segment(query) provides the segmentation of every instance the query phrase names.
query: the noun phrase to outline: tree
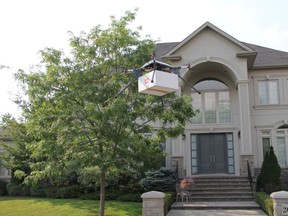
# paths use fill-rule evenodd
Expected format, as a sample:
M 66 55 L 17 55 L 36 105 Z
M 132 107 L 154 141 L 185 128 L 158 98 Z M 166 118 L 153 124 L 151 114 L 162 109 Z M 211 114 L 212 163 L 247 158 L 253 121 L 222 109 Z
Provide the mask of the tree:
M 29 166 L 30 158 L 31 153 L 27 147 L 27 143 L 31 143 L 31 137 L 27 134 L 25 124 L 17 122 L 15 118 L 8 114 L 2 115 L 1 124 L 1 128 L 3 128 L 3 136 L 12 140 L 13 140 L 13 145 L 4 142 L 0 143 L 0 144 L 5 149 L 4 153 L 0 155 L 2 160 L 5 161 L 5 166 L 10 169 L 11 169 L 12 173 L 10 182 L 12 183 L 19 184 L 23 182 L 23 178 L 15 178 L 14 172 L 19 170 L 29 176 L 31 170 Z
M 278 163 L 278 161 L 276 155 L 275 155 L 273 147 L 271 145 L 270 150 L 270 152 L 266 151 L 263 163 L 262 164 L 261 170 L 257 180 L 257 184 L 259 188 L 263 189 L 267 194 L 269 194 L 276 191 L 280 189 L 280 183 L 281 185 L 280 179 L 281 173 L 281 169 Z
M 20 70 L 15 77 L 21 83 L 25 98 L 18 98 L 17 102 L 22 109 L 28 132 L 34 139 L 27 145 L 35 162 L 30 164 L 31 171 L 30 175 L 23 174 L 26 181 L 36 181 L 69 172 L 95 167 L 99 170 L 100 186 L 100 215 L 104 216 L 105 198 L 105 184 L 106 174 L 112 170 L 119 169 L 127 169 L 140 170 L 144 167 L 148 168 L 160 163 L 163 154 L 158 143 L 169 137 L 176 137 L 182 133 L 187 120 L 194 116 L 190 97 L 181 97 L 171 93 L 161 97 L 137 93 L 137 82 L 131 82 L 134 78 L 134 74 L 128 73 L 127 69 L 138 68 L 149 60 L 154 47 L 154 41 L 149 39 L 140 39 L 139 31 L 133 31 L 127 27 L 135 18 L 136 12 L 128 12 L 118 20 L 112 17 L 109 27 L 103 30 L 98 25 L 88 33 L 83 33 L 78 37 L 71 34 L 70 44 L 72 49 L 71 56 L 66 58 L 63 52 L 50 48 L 41 51 L 42 60 L 41 65 L 28 73 Z M 118 93 L 129 83 L 133 83 L 122 94 Z M 153 133 L 153 137 L 146 137 L 145 133 Z

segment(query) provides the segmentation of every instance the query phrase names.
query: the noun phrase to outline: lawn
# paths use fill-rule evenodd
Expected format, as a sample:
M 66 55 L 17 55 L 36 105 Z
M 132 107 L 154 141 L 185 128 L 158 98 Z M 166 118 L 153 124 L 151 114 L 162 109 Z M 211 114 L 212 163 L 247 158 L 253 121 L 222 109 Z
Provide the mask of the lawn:
M 41 198 L 19 197 L 10 197 L 0 197 L 0 215 L 11 216 L 97 216 L 99 213 L 99 201 L 93 200 L 66 199 L 55 199 Z M 105 216 L 134 216 L 141 215 L 142 208 L 141 203 L 124 202 L 112 201 L 106 201 Z

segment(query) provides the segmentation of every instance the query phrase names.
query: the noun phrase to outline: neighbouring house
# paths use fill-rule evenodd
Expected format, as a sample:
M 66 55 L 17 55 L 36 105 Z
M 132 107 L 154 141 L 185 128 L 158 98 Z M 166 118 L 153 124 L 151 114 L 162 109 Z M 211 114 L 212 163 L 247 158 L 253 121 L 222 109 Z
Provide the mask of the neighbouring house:
M 192 96 L 193 100 L 192 104 L 195 109 L 199 109 L 199 113 L 186 125 L 185 133 L 177 139 L 166 142 L 165 147 L 168 154 L 166 158 L 166 167 L 173 167 L 178 164 L 179 174 L 183 176 L 210 174 L 225 174 L 235 176 L 247 176 L 247 160 L 249 163 L 253 174 L 259 173 L 265 153 L 272 145 L 277 156 L 280 165 L 284 171 L 288 164 L 288 52 L 281 51 L 243 42 L 238 40 L 210 23 L 206 22 L 199 28 L 181 42 L 165 43 L 157 43 L 155 52 L 156 60 L 168 63 L 175 66 L 188 66 L 180 71 L 181 76 L 197 90 L 202 93 L 199 94 L 185 82 L 182 82 L 179 94 Z
M 10 180 L 11 176 L 11 171 L 3 166 L 4 162 L 5 163 L 4 161 L 0 159 L 0 180 L 3 180 L 8 182 Z M 13 145 L 13 143 L 11 139 L 4 136 L 3 135 L 3 129 L 0 128 L 0 142 L 4 142 L 10 145 Z M 0 144 L 0 153 L 1 155 L 4 151 L 3 147 Z

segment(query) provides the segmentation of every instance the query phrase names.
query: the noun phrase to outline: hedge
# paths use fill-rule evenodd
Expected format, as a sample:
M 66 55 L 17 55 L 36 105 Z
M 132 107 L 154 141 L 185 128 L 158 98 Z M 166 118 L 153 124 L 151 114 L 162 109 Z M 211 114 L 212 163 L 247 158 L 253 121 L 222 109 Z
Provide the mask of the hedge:
M 7 195 L 8 193 L 6 187 L 8 183 L 2 180 L 0 180 L 0 196 Z
M 259 204 L 260 205 L 262 210 L 269 216 L 273 216 L 273 201 L 271 197 L 264 192 L 256 192 L 254 196 L 254 198 L 255 202 Z
M 169 211 L 171 208 L 172 203 L 173 205 L 175 194 L 172 192 L 167 192 L 165 193 L 164 204 L 164 214 L 166 215 Z

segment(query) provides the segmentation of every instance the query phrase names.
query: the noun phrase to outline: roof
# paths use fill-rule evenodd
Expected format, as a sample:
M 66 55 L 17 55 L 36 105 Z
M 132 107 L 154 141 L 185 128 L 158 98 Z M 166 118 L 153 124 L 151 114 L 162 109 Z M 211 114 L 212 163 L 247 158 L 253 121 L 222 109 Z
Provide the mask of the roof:
M 254 68 L 271 67 L 288 67 L 288 52 L 281 51 L 257 45 L 246 43 L 242 42 L 245 44 L 250 47 L 257 52 L 257 55 L 253 66 Z
M 181 42 L 161 43 L 156 44 L 155 53 L 155 58 L 161 62 L 163 56 L 168 56 L 179 48 L 185 45 L 186 42 L 194 37 L 205 28 L 211 28 L 220 34 L 233 42 L 237 44 L 246 50 L 247 54 L 253 54 L 254 57 L 250 68 L 254 69 L 263 68 L 288 67 L 288 52 L 281 51 L 248 43 L 244 42 L 241 42 L 224 32 L 220 29 L 208 22 L 206 22 L 199 28 L 182 41 Z M 256 51 L 257 55 L 254 55 Z M 255 62 L 254 60 L 255 57 Z

